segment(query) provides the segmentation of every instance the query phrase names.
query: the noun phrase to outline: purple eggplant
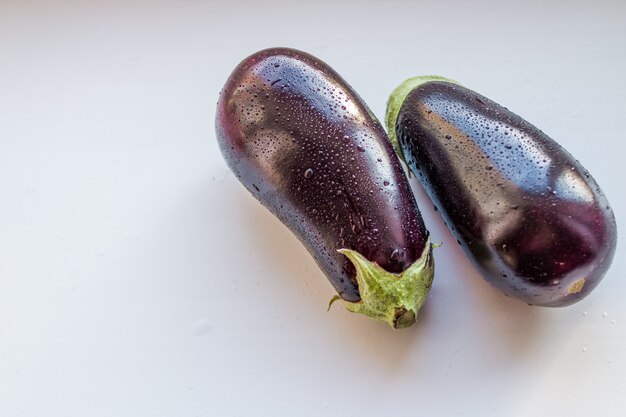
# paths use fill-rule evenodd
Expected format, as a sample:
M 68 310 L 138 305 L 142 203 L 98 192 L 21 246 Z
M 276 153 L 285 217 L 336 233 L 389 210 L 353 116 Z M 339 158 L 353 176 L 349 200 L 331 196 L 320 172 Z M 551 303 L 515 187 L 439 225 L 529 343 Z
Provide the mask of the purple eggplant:
M 563 148 L 537 128 L 512 112 L 489 99 L 442 77 L 429 76 L 410 79 L 398 87 L 390 97 L 387 110 L 387 125 L 392 143 L 422 184 L 465 252 L 488 282 L 506 294 L 532 305 L 557 307 L 571 304 L 588 295 L 604 276 L 612 261 L 616 246 L 616 225 L 613 212 L 604 194 L 586 169 Z
M 226 162 L 247 190 L 285 224 L 303 243 L 338 293 L 331 301 L 342 299 L 348 309 L 386 322 L 395 328 L 407 327 L 413 323 L 432 283 L 434 266 L 429 236 L 401 165 L 382 126 L 354 90 L 329 66 L 309 54 L 287 48 L 276 48 L 257 52 L 241 62 L 228 79 L 220 95 L 216 116 L 217 139 Z

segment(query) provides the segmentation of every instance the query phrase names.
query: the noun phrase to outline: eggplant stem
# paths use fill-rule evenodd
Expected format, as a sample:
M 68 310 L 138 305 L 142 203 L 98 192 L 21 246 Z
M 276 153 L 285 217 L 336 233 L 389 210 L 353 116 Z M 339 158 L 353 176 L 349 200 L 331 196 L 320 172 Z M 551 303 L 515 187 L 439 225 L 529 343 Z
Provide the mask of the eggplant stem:
M 399 159 L 408 165 L 402 151 L 396 131 L 397 123 L 397 119 L 401 108 L 407 96 L 418 86 L 427 82 L 436 81 L 443 81 L 455 84 L 459 84 L 458 82 L 441 76 L 433 75 L 427 75 L 425 76 L 419 76 L 407 79 L 394 90 L 388 99 L 385 118 L 386 125 L 389 139 Z
M 393 328 L 398 329 L 408 327 L 414 323 L 421 307 L 425 301 L 432 285 L 434 274 L 434 261 L 432 255 L 433 246 L 428 238 L 421 256 L 403 272 L 396 274 L 387 271 L 374 262 L 368 260 L 358 252 L 348 249 L 341 249 L 337 251 L 348 257 L 356 269 L 356 279 L 358 284 L 361 300 L 357 302 L 350 302 L 342 299 L 338 296 L 333 297 L 329 303 L 329 308 L 337 299 L 341 299 L 348 310 L 355 313 L 359 313 L 387 323 Z

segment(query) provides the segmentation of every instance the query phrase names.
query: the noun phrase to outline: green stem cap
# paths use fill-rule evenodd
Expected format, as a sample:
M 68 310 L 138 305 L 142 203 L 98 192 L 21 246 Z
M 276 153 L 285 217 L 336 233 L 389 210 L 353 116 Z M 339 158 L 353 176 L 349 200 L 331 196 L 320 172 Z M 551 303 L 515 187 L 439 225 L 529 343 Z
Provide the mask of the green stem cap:
M 348 310 L 355 313 L 359 313 L 387 323 L 393 328 L 398 329 L 410 326 L 415 322 L 418 312 L 425 301 L 432 285 L 434 273 L 434 261 L 432 255 L 432 247 L 429 237 L 420 257 L 404 271 L 398 274 L 388 272 L 375 263 L 368 260 L 358 252 L 348 249 L 340 249 L 339 252 L 347 256 L 356 268 L 356 277 L 361 298 L 359 302 L 348 302 L 336 295 L 329 301 L 329 308 L 337 300 L 341 299 Z
M 389 138 L 397 155 L 402 161 L 406 163 L 400 147 L 399 140 L 396 133 L 396 127 L 398 115 L 403 104 L 407 96 L 417 87 L 425 83 L 435 81 L 441 81 L 459 84 L 458 82 L 447 78 L 435 75 L 429 75 L 425 76 L 419 76 L 408 79 L 401 84 L 393 91 L 388 100 L 385 120 Z

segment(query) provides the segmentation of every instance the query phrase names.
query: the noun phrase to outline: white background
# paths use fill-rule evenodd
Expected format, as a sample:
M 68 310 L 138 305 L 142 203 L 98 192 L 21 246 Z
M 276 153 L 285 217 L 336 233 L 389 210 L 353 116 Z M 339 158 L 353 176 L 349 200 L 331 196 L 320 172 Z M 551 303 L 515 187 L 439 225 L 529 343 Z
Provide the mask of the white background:
M 624 164 L 626 103 L 626 2 L 537 1 L 532 4 L 416 2 L 250 2 L 36 2 L 2 0 L 0 8 L 0 416 L 116 417 L 283 416 L 624 416 L 626 412 L 626 293 Z M 404 78 L 422 73 L 448 76 L 512 109 L 558 140 L 591 171 L 609 198 L 617 217 L 619 241 L 615 261 L 604 281 L 588 299 L 563 309 L 532 308 L 498 294 L 475 272 L 417 184 L 413 184 L 434 241 L 445 245 L 436 251 L 436 278 L 431 295 L 416 325 L 400 332 L 346 311 L 338 304 L 326 313 L 333 289 L 297 240 L 244 190 L 227 168 L 216 145 L 213 120 L 218 92 L 233 68 L 247 55 L 269 46 L 291 46 L 310 52 L 335 67 L 382 119 L 388 94 Z

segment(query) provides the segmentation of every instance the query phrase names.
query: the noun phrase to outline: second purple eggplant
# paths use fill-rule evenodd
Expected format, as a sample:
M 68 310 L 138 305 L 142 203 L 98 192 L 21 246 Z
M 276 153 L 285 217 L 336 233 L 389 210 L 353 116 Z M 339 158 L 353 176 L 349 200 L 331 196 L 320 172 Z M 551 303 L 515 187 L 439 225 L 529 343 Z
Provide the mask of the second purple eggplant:
M 428 76 L 409 79 L 394 91 L 388 103 L 387 128 L 398 152 L 421 182 L 466 253 L 474 262 L 486 280 L 506 294 L 533 305 L 548 306 L 563 306 L 574 303 L 590 293 L 604 276 L 614 256 L 616 244 L 616 226 L 613 212 L 604 194 L 586 169 L 563 148 L 537 128 L 512 112 L 489 99 L 442 77 Z

